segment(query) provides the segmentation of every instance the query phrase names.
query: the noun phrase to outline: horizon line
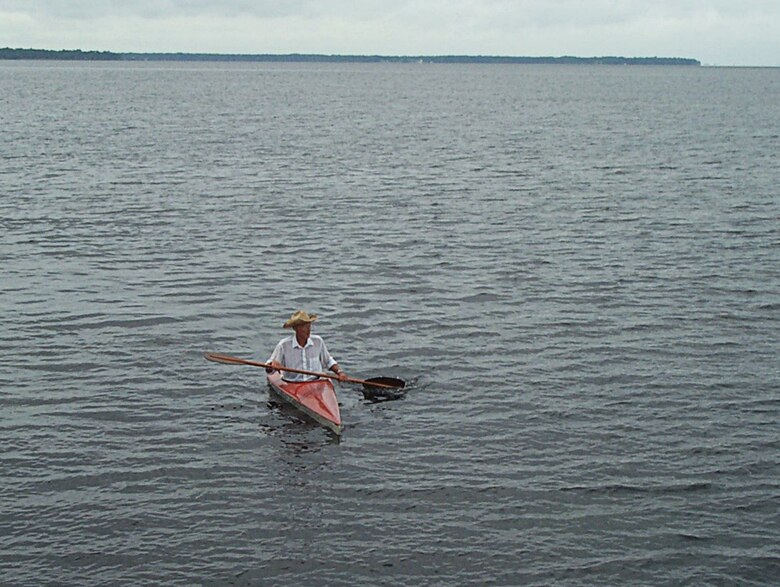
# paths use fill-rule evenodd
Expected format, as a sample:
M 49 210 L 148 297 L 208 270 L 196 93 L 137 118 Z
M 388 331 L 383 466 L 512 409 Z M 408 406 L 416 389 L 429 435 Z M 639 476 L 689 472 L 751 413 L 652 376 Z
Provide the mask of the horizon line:
M 639 56 L 630 57 L 617 55 L 585 56 L 565 55 L 555 56 L 551 55 L 537 56 L 482 54 L 388 54 L 368 53 L 364 54 L 336 53 L 303 53 L 299 52 L 277 53 L 228 53 L 169 51 L 122 51 L 100 50 L 16 48 L 5 47 L 0 49 L 0 59 L 16 59 L 25 57 L 37 59 L 59 57 L 88 60 L 92 59 L 115 60 L 145 58 L 151 60 L 186 60 L 217 61 L 221 60 L 270 61 L 385 61 L 422 61 L 449 63 L 463 62 L 522 63 L 547 62 L 560 63 L 573 62 L 586 62 L 606 64 L 658 64 L 681 65 L 701 65 L 701 60 L 685 57 Z

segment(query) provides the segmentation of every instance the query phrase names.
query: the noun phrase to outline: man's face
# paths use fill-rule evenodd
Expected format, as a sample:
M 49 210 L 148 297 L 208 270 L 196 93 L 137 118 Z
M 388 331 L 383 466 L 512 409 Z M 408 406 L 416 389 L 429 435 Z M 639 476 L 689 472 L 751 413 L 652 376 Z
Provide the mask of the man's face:
M 308 339 L 310 335 L 311 331 L 311 323 L 306 323 L 300 324 L 294 327 L 296 334 L 298 338 L 303 338 Z

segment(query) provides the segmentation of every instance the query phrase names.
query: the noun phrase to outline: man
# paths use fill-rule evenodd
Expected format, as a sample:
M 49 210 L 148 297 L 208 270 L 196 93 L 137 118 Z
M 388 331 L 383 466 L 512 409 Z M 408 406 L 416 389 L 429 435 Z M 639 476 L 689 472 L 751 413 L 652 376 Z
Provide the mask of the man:
M 277 369 L 285 367 L 310 371 L 322 372 L 328 369 L 334 372 L 340 381 L 346 381 L 348 377 L 328 351 L 322 337 L 311 334 L 311 324 L 317 320 L 317 315 L 298 310 L 284 323 L 283 327 L 293 329 L 295 333 L 281 340 L 277 345 L 267 362 Z M 287 371 L 282 371 L 284 379 L 290 381 L 306 381 L 316 379 L 316 376 L 300 374 Z

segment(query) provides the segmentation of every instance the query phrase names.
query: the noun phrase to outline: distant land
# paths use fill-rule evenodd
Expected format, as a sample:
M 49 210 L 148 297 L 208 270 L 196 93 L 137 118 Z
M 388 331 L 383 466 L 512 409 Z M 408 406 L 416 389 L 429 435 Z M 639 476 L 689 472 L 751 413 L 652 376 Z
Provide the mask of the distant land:
M 620 57 L 616 56 L 586 57 L 565 56 L 557 57 L 449 55 L 433 56 L 340 55 L 310 54 L 222 54 L 200 53 L 124 53 L 104 51 L 58 50 L 4 48 L 0 50 L 0 59 L 11 60 L 57 60 L 80 61 L 197 61 L 220 62 L 318 62 L 341 63 L 460 63 L 517 64 L 588 64 L 611 65 L 670 65 L 701 66 L 700 60 L 675 57 Z

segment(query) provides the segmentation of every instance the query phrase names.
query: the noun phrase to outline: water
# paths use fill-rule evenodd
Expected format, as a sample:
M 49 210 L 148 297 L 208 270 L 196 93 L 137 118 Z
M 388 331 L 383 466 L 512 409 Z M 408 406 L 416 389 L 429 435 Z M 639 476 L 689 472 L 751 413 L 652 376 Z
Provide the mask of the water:
M 771 585 L 780 577 L 780 361 L 780 210 L 777 154 L 780 150 L 780 69 L 280 64 L 0 63 L 0 244 L 0 434 L 0 583 L 7 585 Z M 320 314 L 315 330 L 352 377 L 397 376 L 411 383 L 404 400 L 371 404 L 353 386 L 339 388 L 346 430 L 341 440 L 270 402 L 261 369 L 207 363 L 201 353 L 215 351 L 264 360 L 283 333 L 281 323 L 298 307 Z

